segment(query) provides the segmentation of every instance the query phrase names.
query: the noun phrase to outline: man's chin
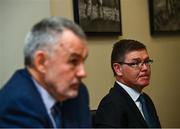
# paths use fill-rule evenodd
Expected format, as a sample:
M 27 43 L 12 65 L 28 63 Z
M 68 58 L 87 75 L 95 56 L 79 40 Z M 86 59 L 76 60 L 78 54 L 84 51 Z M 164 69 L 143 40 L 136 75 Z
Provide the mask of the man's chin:
M 78 95 L 78 91 L 70 91 L 67 95 L 67 97 L 73 99 L 71 98 L 76 98 Z
M 143 88 L 149 85 L 149 83 L 144 83 L 140 85 L 142 88 Z
M 139 81 L 139 85 L 143 86 L 141 87 L 147 87 L 145 86 L 149 85 L 149 79 L 142 79 Z

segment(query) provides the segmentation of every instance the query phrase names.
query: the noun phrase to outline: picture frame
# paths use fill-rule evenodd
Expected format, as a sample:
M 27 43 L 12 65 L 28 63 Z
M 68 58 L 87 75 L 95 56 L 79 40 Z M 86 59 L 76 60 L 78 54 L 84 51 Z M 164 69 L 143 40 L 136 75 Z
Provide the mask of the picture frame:
M 74 19 L 75 22 L 81 26 L 84 31 L 88 36 L 109 35 L 113 36 L 122 35 L 121 19 L 120 0 L 73 0 Z
M 150 31 L 151 35 L 164 35 L 169 34 L 167 35 L 174 34 L 180 34 L 180 0 L 149 0 L 149 5 L 150 23 Z

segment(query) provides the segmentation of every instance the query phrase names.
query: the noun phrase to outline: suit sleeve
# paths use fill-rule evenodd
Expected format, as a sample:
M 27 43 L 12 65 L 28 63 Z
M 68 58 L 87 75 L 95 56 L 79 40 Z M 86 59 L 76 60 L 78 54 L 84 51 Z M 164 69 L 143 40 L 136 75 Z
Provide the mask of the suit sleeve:
M 123 108 L 118 108 L 119 106 L 117 104 L 110 100 L 110 101 L 106 98 L 104 98 L 101 102 L 97 110 L 95 118 L 95 126 L 99 128 L 99 127 L 102 128 L 116 128 L 127 127 L 126 124 L 126 117 L 124 113 L 125 112 Z
M 0 128 L 30 128 L 28 127 L 35 128 L 45 128 L 50 127 L 48 121 L 44 118 L 43 120 L 43 117 L 38 117 L 37 113 L 33 112 L 29 112 L 28 113 L 27 108 L 24 107 L 24 103 L 23 106 L 19 101 L 18 103 L 12 102 L 10 102 L 8 106 L 1 106 L 0 117 Z M 27 101 L 26 103 L 28 103 Z

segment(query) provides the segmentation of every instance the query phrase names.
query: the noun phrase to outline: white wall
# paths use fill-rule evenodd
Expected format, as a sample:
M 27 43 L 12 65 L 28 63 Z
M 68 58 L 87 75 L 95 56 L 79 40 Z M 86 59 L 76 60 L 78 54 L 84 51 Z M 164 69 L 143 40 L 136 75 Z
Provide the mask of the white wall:
M 35 23 L 41 19 L 50 15 L 49 12 L 49 0 L 0 0 L 0 17 L 1 15 L 0 22 L 0 73 L 0 87 L 5 83 L 16 69 L 22 67 L 23 65 L 23 53 L 24 39 L 26 34 L 30 29 L 34 23 Z
M 1 29 L 0 30 L 0 46 L 1 44 L 0 49 L 0 73 L 4 72 L 2 71 L 3 67 L 2 69 L 3 64 L 3 60 L 1 59 L 3 59 L 2 52 L 3 48 L 2 47 L 2 41 L 3 43 L 2 36 L 3 38 L 2 33 L 2 29 Z M 0 3 L 0 14 L 1 18 L 3 15 L 2 11 L 3 13 L 3 9 L 1 5 L 1 1 Z M 0 29 L 1 27 L 2 28 L 3 24 L 2 26 L 2 20 L 4 20 L 0 18 Z M 4 74 L 0 74 L 0 86 L 1 86 L 2 78 L 1 76 Z

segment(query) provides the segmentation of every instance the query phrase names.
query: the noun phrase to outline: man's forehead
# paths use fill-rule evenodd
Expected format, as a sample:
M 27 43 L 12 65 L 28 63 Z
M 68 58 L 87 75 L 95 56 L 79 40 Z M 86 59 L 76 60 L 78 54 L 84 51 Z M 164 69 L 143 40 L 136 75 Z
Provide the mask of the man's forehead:
M 139 50 L 131 51 L 125 54 L 125 57 L 138 58 L 142 56 L 144 56 L 148 57 L 148 53 L 147 50 L 143 49 L 145 50 Z
M 86 58 L 88 53 L 87 53 L 86 49 L 88 49 L 84 46 L 83 48 L 80 47 L 79 49 L 77 46 L 73 47 L 75 46 L 72 46 L 76 44 L 71 44 L 71 45 L 65 43 L 61 43 L 60 46 L 61 49 L 66 52 L 72 57 L 81 58 L 82 56 Z
M 126 52 L 125 56 L 126 55 L 130 55 L 133 54 L 131 55 L 135 54 L 133 55 L 143 53 L 147 53 L 147 50 L 145 49 L 141 49 L 139 50 L 134 50 Z

